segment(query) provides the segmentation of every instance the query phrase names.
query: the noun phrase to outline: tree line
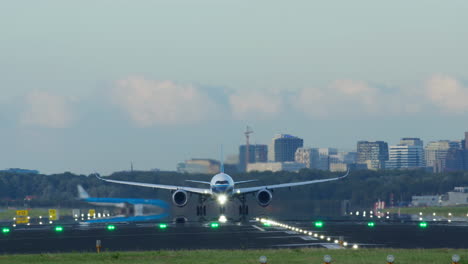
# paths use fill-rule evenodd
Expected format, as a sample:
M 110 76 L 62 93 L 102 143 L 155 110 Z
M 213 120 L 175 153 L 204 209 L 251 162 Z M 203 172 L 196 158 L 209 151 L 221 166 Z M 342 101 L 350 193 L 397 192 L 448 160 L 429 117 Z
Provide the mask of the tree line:
M 378 200 L 389 202 L 392 196 L 395 204 L 411 201 L 411 196 L 419 195 L 443 194 L 458 186 L 468 186 L 468 172 L 456 172 L 436 174 L 422 170 L 388 170 L 380 171 L 361 170 L 352 171 L 348 177 L 339 181 L 322 183 L 300 187 L 295 187 L 293 192 L 287 189 L 276 189 L 274 196 L 281 201 L 318 200 L 349 200 L 354 207 L 368 207 Z M 17 174 L 4 172 L 0 174 L 0 204 L 3 206 L 7 205 L 22 204 L 26 196 L 32 196 L 31 205 L 50 205 L 75 206 L 79 204 L 77 190 L 77 185 L 81 184 L 92 197 L 144 198 L 155 199 L 171 200 L 169 191 L 123 185 L 104 182 L 91 175 L 78 175 L 70 173 L 47 175 L 31 175 Z M 341 174 L 324 171 L 304 169 L 298 172 L 257 172 L 232 174 L 235 181 L 258 179 L 258 181 L 245 186 L 264 185 L 335 177 Z M 197 187 L 206 187 L 206 185 L 198 185 L 194 183 L 186 183 L 187 179 L 209 181 L 213 175 L 191 174 L 185 174 L 174 172 L 151 172 L 135 171 L 133 172 L 122 172 L 111 174 L 110 178 L 119 180 L 178 185 L 188 185 Z

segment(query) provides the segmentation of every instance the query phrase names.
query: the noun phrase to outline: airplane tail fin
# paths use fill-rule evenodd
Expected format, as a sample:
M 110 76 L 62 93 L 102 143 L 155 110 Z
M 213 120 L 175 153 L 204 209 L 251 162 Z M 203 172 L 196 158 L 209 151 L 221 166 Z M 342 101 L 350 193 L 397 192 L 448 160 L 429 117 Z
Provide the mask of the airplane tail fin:
M 78 195 L 80 199 L 85 199 L 89 198 L 89 194 L 84 190 L 84 188 L 80 185 L 77 186 L 78 191 Z
M 224 156 L 223 149 L 223 145 L 221 145 L 221 153 L 220 168 L 220 172 L 223 173 L 224 173 Z

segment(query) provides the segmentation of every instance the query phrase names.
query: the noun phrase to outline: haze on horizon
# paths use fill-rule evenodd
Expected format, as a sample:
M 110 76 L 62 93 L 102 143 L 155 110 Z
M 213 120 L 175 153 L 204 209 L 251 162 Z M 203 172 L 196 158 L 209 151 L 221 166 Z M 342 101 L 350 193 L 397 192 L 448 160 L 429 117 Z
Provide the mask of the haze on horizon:
M 468 28 L 468 2 L 455 0 L 448 2 L 428 0 L 379 2 L 368 0 L 337 2 L 323 1 L 218 1 L 210 0 L 188 1 L 70 1 L 44 0 L 25 3 L 6 1 L 0 11 L 0 134 L 0 169 L 15 167 L 37 169 L 44 173 L 74 172 L 87 174 L 96 171 L 108 173 L 129 168 L 132 160 L 136 169 L 156 168 L 174 170 L 177 162 L 194 157 L 219 158 L 219 145 L 224 144 L 226 154 L 237 153 L 239 144 L 244 143 L 243 131 L 248 124 L 254 129 L 252 142 L 268 144 L 275 133 L 290 133 L 304 138 L 306 146 L 354 149 L 357 140 L 384 140 L 395 145 L 401 137 L 421 137 L 425 142 L 441 139 L 460 139 L 467 130 L 468 104 Z

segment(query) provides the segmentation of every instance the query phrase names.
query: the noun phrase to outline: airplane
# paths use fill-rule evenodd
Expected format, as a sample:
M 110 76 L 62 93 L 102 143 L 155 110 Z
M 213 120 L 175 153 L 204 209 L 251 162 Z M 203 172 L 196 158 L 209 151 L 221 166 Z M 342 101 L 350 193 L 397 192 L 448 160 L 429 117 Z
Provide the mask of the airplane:
M 102 198 L 90 197 L 89 195 L 81 185 L 77 185 L 78 193 L 78 198 L 83 201 L 97 206 L 117 207 L 123 210 L 122 215 L 115 217 L 103 219 L 96 219 L 86 221 L 88 222 L 121 222 L 144 221 L 155 220 L 167 217 L 170 214 L 168 213 L 169 205 L 165 201 L 161 200 L 148 199 L 126 198 Z M 143 211 L 145 207 L 150 208 L 159 208 L 163 210 L 158 214 L 148 215 L 144 215 Z
M 248 215 L 248 207 L 246 204 L 246 194 L 254 194 L 259 205 L 266 208 L 271 202 L 273 197 L 272 193 L 274 189 L 283 188 L 287 188 L 325 182 L 334 181 L 345 178 L 349 175 L 349 169 L 344 176 L 335 178 L 315 180 L 291 183 L 258 186 L 254 187 L 237 188 L 237 185 L 248 183 L 257 180 L 251 180 L 235 182 L 232 177 L 225 173 L 223 163 L 219 173 L 213 176 L 210 182 L 190 180 L 185 181 L 204 184 L 211 186 L 208 188 L 198 188 L 186 186 L 181 186 L 158 184 L 145 183 L 124 181 L 108 179 L 103 178 L 96 174 L 97 178 L 104 181 L 113 183 L 137 186 L 170 190 L 172 193 L 172 200 L 175 205 L 179 207 L 184 207 L 188 202 L 189 197 L 188 194 L 195 194 L 199 196 L 199 204 L 197 207 L 197 216 L 206 216 L 206 206 L 204 205 L 207 200 L 216 200 L 220 206 L 220 213 L 224 214 L 225 210 L 224 206 L 227 202 L 237 198 L 242 204 L 239 208 L 239 214 L 243 216 Z

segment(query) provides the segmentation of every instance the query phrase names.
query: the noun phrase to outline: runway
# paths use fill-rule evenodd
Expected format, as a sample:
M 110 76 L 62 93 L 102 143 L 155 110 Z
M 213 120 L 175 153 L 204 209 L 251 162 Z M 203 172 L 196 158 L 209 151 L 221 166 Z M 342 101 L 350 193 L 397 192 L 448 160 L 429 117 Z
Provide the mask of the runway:
M 156 223 L 126 224 L 115 224 L 115 230 L 107 230 L 106 225 L 102 224 L 81 225 L 77 224 L 63 226 L 63 232 L 55 232 L 53 226 L 35 226 L 11 228 L 10 233 L 0 235 L 0 254 L 20 253 L 71 252 L 96 251 L 96 240 L 101 240 L 103 250 L 111 251 L 156 250 L 209 249 L 249 249 L 310 247 L 341 248 L 332 241 L 342 239 L 351 244 L 357 244 L 361 247 L 423 248 L 468 248 L 468 223 L 429 223 L 428 227 L 424 229 L 420 228 L 416 222 L 403 223 L 377 222 L 371 229 L 366 222 L 352 221 L 327 221 L 322 228 L 316 228 L 311 221 L 288 221 L 283 223 L 327 237 L 331 237 L 330 241 L 287 229 L 274 226 L 265 226 L 259 222 L 252 221 L 244 223 L 230 223 L 222 224 L 217 228 L 211 228 L 209 223 L 168 224 L 167 229 L 160 229 Z

